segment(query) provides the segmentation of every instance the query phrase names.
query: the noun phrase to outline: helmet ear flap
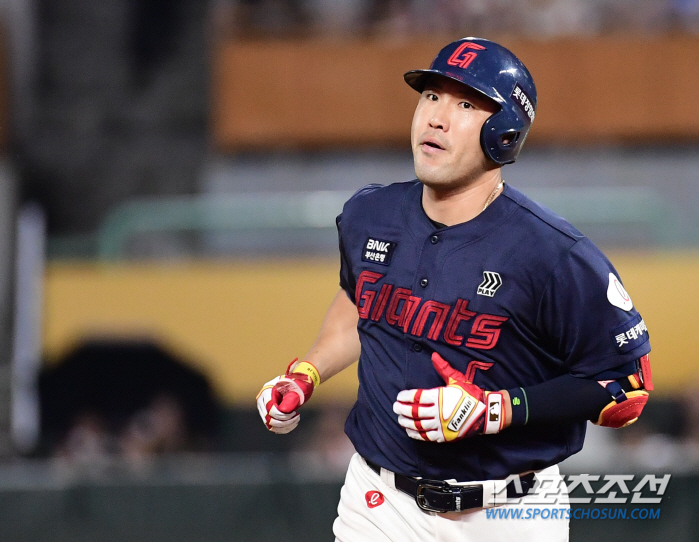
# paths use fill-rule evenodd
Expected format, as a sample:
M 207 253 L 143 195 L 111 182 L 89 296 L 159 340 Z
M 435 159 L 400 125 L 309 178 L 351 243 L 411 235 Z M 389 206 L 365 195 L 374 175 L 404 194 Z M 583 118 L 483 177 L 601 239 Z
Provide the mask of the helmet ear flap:
M 500 143 L 502 148 L 508 148 L 512 147 L 517 144 L 519 140 L 521 131 L 516 130 L 512 129 L 500 134 Z
M 508 120 L 505 112 L 502 110 L 489 117 L 484 124 L 481 130 L 481 143 L 482 149 L 486 156 L 498 164 L 502 165 L 513 163 L 518 156 L 521 145 L 523 126 L 518 126 L 512 127 L 512 118 Z

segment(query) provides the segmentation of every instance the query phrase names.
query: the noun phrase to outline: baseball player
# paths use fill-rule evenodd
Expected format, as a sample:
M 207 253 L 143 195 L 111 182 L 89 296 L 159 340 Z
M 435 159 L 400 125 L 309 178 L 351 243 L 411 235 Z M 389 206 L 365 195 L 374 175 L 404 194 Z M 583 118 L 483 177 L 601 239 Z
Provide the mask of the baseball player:
M 553 541 L 568 540 L 568 518 L 554 509 L 567 503 L 564 483 L 557 503 L 534 520 L 488 520 L 488 508 L 536 503 L 540 481 L 560 482 L 557 463 L 582 449 L 587 420 L 618 429 L 638 418 L 652 389 L 648 331 L 612 264 L 587 238 L 559 216 L 533 202 L 501 179 L 501 167 L 516 160 L 535 116 L 537 101 L 535 85 L 526 67 L 506 48 L 482 38 L 463 38 L 441 49 L 430 69 L 410 71 L 403 77 L 420 95 L 412 123 L 411 138 L 417 181 L 363 187 L 346 203 L 337 221 L 341 254 L 340 289 L 328 311 L 317 338 L 304 360 L 290 364 L 285 374 L 266 383 L 258 396 L 258 409 L 268 429 L 281 434 L 293 430 L 299 422 L 299 410 L 317 386 L 358 359 L 359 391 L 345 428 L 357 452 L 350 463 L 333 530 L 338 541 L 509 540 Z

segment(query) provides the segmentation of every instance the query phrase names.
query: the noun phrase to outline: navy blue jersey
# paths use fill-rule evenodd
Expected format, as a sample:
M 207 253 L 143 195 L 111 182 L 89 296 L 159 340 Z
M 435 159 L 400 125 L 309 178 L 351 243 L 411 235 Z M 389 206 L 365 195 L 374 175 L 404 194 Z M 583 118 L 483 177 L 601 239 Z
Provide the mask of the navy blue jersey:
M 511 427 L 498 434 L 478 436 L 448 443 L 420 442 L 408 437 L 391 408 L 400 390 L 446 385 L 430 363 L 434 350 L 483 389 L 494 390 L 531 386 L 567 373 L 577 377 L 589 377 L 636 359 L 649 352 L 648 332 L 618 279 L 617 271 L 599 249 L 565 220 L 532 201 L 508 185 L 486 210 L 467 223 L 441 228 L 429 220 L 421 205 L 422 184 L 416 181 L 385 186 L 371 185 L 360 190 L 347 202 L 337 220 L 341 255 L 341 286 L 359 308 L 358 332 L 361 342 L 358 399 L 346 422 L 346 431 L 358 452 L 369 460 L 400 474 L 463 481 L 493 479 L 553 465 L 582 449 L 586 423 Z

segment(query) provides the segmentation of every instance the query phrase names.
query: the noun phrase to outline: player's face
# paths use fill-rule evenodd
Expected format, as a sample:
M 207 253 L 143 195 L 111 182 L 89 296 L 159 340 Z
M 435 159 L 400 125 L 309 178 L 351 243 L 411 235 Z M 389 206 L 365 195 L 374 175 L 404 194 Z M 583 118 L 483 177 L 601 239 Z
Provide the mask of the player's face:
M 480 133 L 483 123 L 499 109 L 496 103 L 474 90 L 451 79 L 436 75 L 429 79 L 420 98 L 414 115 L 411 132 L 411 140 L 416 176 L 424 184 L 436 190 L 452 190 L 471 185 L 487 172 L 497 167 L 495 163 L 487 159 L 480 146 Z

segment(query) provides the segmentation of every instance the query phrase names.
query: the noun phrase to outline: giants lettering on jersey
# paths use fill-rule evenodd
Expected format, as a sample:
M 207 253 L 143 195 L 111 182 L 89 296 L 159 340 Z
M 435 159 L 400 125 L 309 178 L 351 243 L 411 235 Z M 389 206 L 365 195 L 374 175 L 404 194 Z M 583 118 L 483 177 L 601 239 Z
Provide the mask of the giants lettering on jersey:
M 480 314 L 467 309 L 469 300 L 458 299 L 453 306 L 433 300 L 424 300 L 420 297 L 412 295 L 412 290 L 385 283 L 379 288 L 372 289 L 370 285 L 378 282 L 385 275 L 370 271 L 363 271 L 358 278 L 355 293 L 355 300 L 360 318 L 378 321 L 383 318 L 388 324 L 403 329 L 404 333 L 419 337 L 426 335 L 428 339 L 436 341 L 441 337 L 448 344 L 486 350 L 494 348 L 500 336 L 500 327 L 509 318 L 490 314 Z M 468 338 L 460 334 L 462 323 L 473 321 Z M 426 325 L 431 316 L 431 325 Z

